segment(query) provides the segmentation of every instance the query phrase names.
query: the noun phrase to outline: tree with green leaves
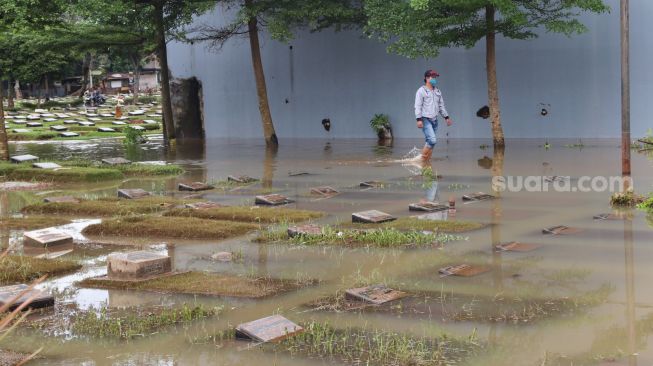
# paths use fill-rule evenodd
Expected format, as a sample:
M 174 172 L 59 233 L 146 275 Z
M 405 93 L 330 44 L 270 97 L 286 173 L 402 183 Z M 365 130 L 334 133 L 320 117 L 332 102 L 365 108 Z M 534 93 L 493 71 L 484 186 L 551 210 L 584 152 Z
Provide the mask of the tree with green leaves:
M 486 45 L 486 66 L 488 90 L 488 103 L 490 111 L 494 146 L 505 146 L 504 135 L 501 123 L 496 66 L 496 35 L 511 39 L 528 39 L 537 38 L 539 30 L 564 34 L 568 36 L 586 31 L 586 27 L 577 19 L 581 12 L 605 13 L 610 9 L 601 0 L 364 0 L 365 13 L 368 18 L 366 29 L 367 34 L 389 44 L 388 51 L 411 58 L 424 57 L 436 57 L 442 47 L 462 47 L 471 48 L 484 38 Z
M 193 30 L 188 40 L 195 41 L 207 41 L 212 48 L 219 50 L 228 40 L 240 36 L 248 36 L 251 52 L 252 64 L 256 85 L 259 109 L 266 146 L 278 146 L 278 141 L 269 106 L 266 83 L 260 49 L 259 32 L 263 26 L 270 35 L 272 39 L 287 42 L 293 38 L 293 34 L 297 29 L 306 28 L 312 31 L 319 31 L 331 27 L 337 30 L 350 27 L 362 26 L 363 22 L 362 9 L 359 2 L 354 0 L 287 0 L 283 1 L 273 0 L 221 0 L 215 1 L 227 9 L 235 7 L 239 10 L 234 19 L 223 26 L 218 27 L 202 25 Z

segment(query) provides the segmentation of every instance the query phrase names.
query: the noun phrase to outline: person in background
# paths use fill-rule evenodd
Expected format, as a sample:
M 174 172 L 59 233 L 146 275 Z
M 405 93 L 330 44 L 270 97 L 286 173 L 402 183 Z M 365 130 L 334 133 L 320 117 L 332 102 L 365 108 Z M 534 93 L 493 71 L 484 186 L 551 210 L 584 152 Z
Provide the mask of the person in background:
M 425 137 L 425 144 L 422 150 L 421 157 L 421 162 L 425 165 L 430 162 L 433 149 L 437 141 L 436 137 L 438 125 L 438 114 L 444 118 L 448 126 L 452 126 L 453 122 L 446 110 L 442 93 L 436 86 L 439 75 L 435 70 L 427 70 L 424 74 L 424 84 L 418 89 L 416 93 L 414 109 L 418 128 L 422 129 Z

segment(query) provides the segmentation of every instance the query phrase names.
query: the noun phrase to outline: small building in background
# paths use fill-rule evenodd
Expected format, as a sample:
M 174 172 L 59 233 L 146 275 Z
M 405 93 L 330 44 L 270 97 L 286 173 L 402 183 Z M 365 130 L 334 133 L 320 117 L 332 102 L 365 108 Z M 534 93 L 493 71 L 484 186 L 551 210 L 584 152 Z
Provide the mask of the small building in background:
M 104 92 L 108 94 L 129 93 L 131 90 L 130 84 L 131 84 L 132 77 L 130 73 L 113 73 L 109 74 L 102 80 Z
M 157 58 L 154 56 L 148 56 L 145 61 L 145 63 L 141 69 L 140 75 L 139 86 L 139 91 L 143 92 L 152 91 L 157 91 L 159 88 L 161 80 L 161 70 Z

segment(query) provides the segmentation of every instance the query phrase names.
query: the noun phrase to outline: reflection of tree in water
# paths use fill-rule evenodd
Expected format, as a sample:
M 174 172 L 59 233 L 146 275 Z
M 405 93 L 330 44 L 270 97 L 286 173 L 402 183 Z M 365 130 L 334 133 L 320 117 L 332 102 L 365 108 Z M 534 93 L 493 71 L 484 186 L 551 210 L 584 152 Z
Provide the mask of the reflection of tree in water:
M 263 163 L 263 173 L 261 183 L 263 189 L 270 189 L 273 187 L 274 173 L 276 169 L 276 160 L 278 152 L 278 145 L 266 145 Z M 258 244 L 258 270 L 259 276 L 267 276 L 268 274 L 267 264 L 268 260 L 268 250 L 269 246 L 265 244 Z

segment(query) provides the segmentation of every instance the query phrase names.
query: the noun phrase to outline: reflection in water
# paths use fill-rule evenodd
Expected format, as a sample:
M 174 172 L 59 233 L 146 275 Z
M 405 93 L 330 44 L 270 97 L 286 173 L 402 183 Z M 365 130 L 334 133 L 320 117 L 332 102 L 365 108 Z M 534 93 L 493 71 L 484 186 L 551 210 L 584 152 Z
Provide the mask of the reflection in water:
M 624 230 L 625 267 L 626 305 L 626 314 L 628 341 L 628 360 L 629 366 L 637 366 L 637 358 L 636 354 L 638 341 L 637 334 L 635 306 L 636 302 L 635 295 L 635 280 L 634 253 L 632 223 L 632 219 L 627 217 L 623 220 Z
M 495 186 L 492 186 L 493 192 L 497 199 L 492 200 L 491 217 L 491 245 L 490 249 L 492 254 L 492 268 L 494 291 L 498 295 L 503 289 L 502 253 L 494 249 L 497 245 L 501 243 L 502 206 L 501 193 Z M 504 176 L 505 147 L 494 146 L 494 149 L 492 162 L 490 179 L 496 176 Z M 495 344 L 498 342 L 497 335 L 497 328 L 496 324 L 491 324 L 489 331 L 488 339 L 491 344 Z

